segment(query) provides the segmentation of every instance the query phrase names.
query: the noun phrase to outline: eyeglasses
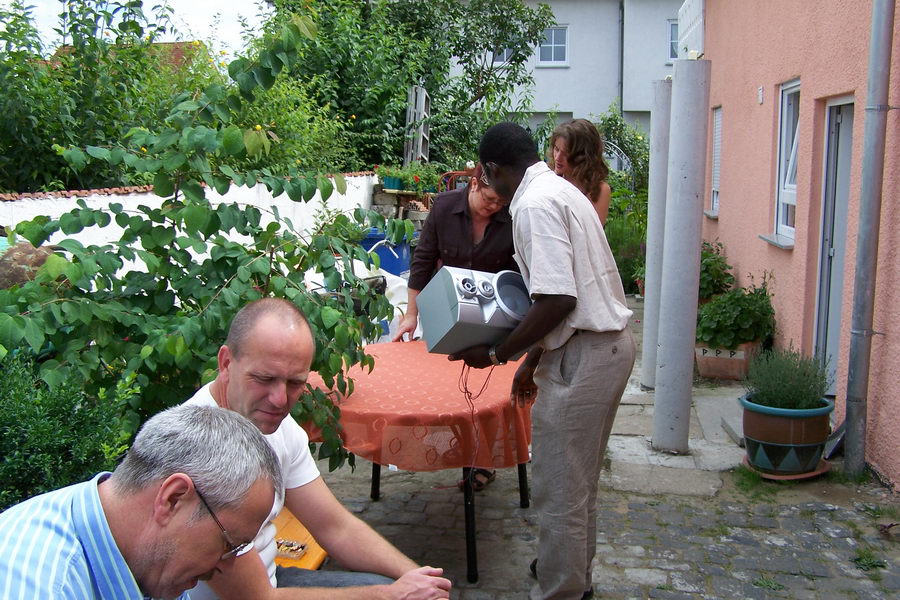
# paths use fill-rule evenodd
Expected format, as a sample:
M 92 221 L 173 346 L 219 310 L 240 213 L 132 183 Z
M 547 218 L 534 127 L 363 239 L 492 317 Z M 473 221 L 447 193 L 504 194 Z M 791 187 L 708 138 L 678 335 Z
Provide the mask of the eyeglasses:
M 199 490 L 195 487 L 196 494 L 221 531 L 229 550 L 221 555 L 220 560 L 224 561 L 241 555 L 250 550 L 253 546 L 253 541 L 249 541 L 238 544 L 233 543 L 229 535 Z
M 488 199 L 482 192 L 481 199 L 484 204 L 491 205 L 499 207 L 502 207 L 506 204 L 500 199 Z

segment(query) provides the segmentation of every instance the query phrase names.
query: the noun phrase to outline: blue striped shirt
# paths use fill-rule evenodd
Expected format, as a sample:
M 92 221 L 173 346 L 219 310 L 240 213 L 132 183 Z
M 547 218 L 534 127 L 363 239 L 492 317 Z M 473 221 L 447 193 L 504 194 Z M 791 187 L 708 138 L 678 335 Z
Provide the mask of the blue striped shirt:
M 91 480 L 37 496 L 10 508 L 0 515 L 0 598 L 28 600 L 45 598 L 78 600 L 95 598 L 114 600 L 141 599 L 145 597 L 141 591 L 113 538 L 99 498 L 98 485 L 109 473 L 101 473 Z

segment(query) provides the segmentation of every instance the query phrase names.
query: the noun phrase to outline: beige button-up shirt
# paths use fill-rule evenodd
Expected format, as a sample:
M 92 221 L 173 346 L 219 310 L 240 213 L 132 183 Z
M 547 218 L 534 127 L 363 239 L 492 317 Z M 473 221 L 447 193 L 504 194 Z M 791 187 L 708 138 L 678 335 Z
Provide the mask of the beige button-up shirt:
M 510 204 L 513 223 L 515 258 L 531 294 L 569 295 L 578 299 L 575 309 L 541 341 L 540 345 L 547 350 L 559 348 L 579 329 L 599 332 L 624 330 L 632 313 L 627 307 L 623 288 L 616 265 L 598 217 L 588 198 L 573 185 L 557 175 L 542 161 L 528 168 Z

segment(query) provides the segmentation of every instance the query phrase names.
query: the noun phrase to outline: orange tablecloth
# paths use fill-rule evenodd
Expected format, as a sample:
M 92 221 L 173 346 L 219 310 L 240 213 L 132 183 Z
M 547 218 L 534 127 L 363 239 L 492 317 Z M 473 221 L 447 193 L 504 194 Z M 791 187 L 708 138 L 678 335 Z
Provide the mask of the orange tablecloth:
M 423 341 L 374 344 L 365 348 L 375 359 L 375 366 L 372 372 L 356 367 L 349 372 L 356 386 L 352 394 L 340 400 L 341 418 L 345 448 L 357 455 L 378 464 L 413 471 L 427 471 L 451 468 L 474 467 L 487 468 L 508 467 L 527 462 L 531 431 L 530 408 L 513 407 L 509 401 L 509 392 L 517 363 L 482 370 L 471 369 L 468 379 L 468 389 L 475 395 L 491 373 L 487 388 L 474 402 L 474 414 L 460 389 L 461 361 L 449 362 L 446 355 L 428 354 Z

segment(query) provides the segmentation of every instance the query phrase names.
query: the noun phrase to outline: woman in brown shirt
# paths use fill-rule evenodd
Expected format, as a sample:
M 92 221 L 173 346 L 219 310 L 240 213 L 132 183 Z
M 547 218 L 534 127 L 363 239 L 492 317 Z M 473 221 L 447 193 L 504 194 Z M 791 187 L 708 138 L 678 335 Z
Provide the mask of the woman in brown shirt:
M 413 335 L 418 323 L 417 295 L 441 266 L 457 267 L 495 273 L 506 269 L 519 271 L 513 258 L 512 223 L 507 207 L 502 204 L 494 190 L 486 186 L 481 178 L 482 172 L 480 163 L 466 188 L 442 192 L 435 198 L 430 213 L 423 226 L 411 266 L 408 284 L 408 307 L 393 341 L 402 341 L 404 334 Z
M 411 266 L 408 284 L 408 308 L 392 341 L 402 341 L 405 334 L 412 338 L 418 323 L 417 296 L 441 266 L 458 267 L 493 273 L 505 270 L 519 270 L 513 256 L 512 220 L 507 206 L 503 205 L 495 191 L 487 186 L 482 176 L 482 166 L 478 164 L 466 188 L 443 192 L 435 198 L 430 213 L 423 226 Z M 494 479 L 495 472 L 484 469 L 475 469 L 472 484 L 477 492 Z

